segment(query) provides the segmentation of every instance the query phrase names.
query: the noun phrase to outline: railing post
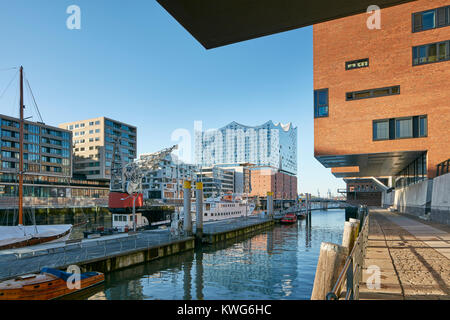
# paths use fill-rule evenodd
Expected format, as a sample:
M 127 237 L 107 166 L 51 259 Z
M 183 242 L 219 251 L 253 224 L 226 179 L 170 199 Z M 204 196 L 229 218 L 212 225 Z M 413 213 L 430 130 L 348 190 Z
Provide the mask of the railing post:
M 347 284 L 347 288 L 346 297 L 349 297 L 349 300 L 353 300 L 353 260 L 354 259 L 350 258 L 350 264 L 347 271 L 347 281 L 346 279 Z M 350 297 L 349 295 L 350 292 Z

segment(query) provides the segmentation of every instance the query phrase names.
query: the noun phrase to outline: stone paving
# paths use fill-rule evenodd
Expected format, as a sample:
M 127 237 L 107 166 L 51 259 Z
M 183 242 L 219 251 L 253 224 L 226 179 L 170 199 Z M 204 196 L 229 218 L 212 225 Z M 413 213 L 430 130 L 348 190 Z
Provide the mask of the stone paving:
M 409 218 L 384 210 L 371 210 L 369 229 L 369 239 L 362 281 L 360 285 L 360 300 L 387 299 L 399 299 L 403 300 L 418 299 L 441 299 L 450 300 L 450 234 L 446 226 L 438 227 L 423 223 L 415 219 Z M 369 284 L 374 284 L 370 266 L 377 266 L 381 272 L 381 279 L 379 288 L 369 289 L 366 281 L 370 279 Z

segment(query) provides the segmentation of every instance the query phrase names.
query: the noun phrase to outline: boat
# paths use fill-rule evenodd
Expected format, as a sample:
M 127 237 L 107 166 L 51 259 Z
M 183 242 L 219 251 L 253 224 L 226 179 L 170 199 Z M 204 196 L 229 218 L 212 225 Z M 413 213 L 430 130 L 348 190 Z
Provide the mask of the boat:
M 282 218 L 280 222 L 284 224 L 292 224 L 297 222 L 297 215 L 294 213 L 288 213 Z
M 252 215 L 255 208 L 255 204 L 242 199 L 239 195 L 225 195 L 221 197 L 211 198 L 205 199 L 203 206 L 203 222 L 216 221 L 234 218 L 250 216 Z M 196 204 L 194 200 L 191 205 L 191 217 L 193 222 L 196 221 Z M 185 218 L 184 217 L 184 208 L 181 212 L 181 219 Z
M 19 178 L 19 182 L 18 189 L 19 193 L 18 200 L 18 226 L 0 226 L 0 250 L 25 247 L 48 242 L 63 241 L 69 239 L 73 226 L 69 224 L 63 225 L 41 225 L 23 226 L 23 193 L 24 163 L 24 106 L 23 83 L 23 67 L 20 67 L 20 124 L 19 151 L 19 170 L 18 174 Z
M 88 272 L 80 274 L 80 289 L 75 288 L 71 289 L 68 285 L 68 280 L 74 274 L 50 268 L 43 268 L 39 274 L 31 274 L 20 276 L 10 280 L 4 281 L 0 283 L 0 300 L 48 300 L 55 299 L 79 292 L 88 288 L 95 286 L 104 282 L 105 278 L 103 273 L 95 272 Z

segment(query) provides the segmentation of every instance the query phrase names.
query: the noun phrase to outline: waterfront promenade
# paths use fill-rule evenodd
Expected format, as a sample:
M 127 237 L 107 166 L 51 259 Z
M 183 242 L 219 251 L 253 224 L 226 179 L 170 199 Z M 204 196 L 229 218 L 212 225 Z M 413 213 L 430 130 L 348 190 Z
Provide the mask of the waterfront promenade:
M 396 214 L 382 209 L 372 209 L 369 227 L 369 238 L 362 281 L 360 285 L 360 300 L 399 299 L 403 300 L 418 299 L 443 299 L 450 300 L 450 227 L 414 218 Z M 371 266 L 380 267 L 381 275 L 380 289 L 369 289 L 366 282 L 371 275 L 366 270 Z

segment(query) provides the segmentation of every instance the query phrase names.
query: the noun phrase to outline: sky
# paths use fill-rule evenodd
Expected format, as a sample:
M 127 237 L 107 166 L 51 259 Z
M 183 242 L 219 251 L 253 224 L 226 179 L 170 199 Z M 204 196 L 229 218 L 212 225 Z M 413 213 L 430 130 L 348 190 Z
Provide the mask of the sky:
M 56 126 L 61 123 L 103 116 L 138 126 L 138 154 L 153 152 L 180 142 L 172 140 L 172 134 L 180 130 L 188 130 L 194 140 L 194 121 L 202 121 L 203 129 L 219 128 L 233 121 L 250 126 L 261 125 L 269 120 L 285 123 L 292 122 L 298 129 L 298 192 L 326 195 L 329 189 L 334 194 L 346 185 L 342 180 L 336 178 L 314 158 L 313 95 L 313 63 L 312 26 L 210 50 L 205 49 L 154 0 L 69 0 L 16 0 L 12 1 L 0 0 L 0 113 L 18 117 L 18 78 L 8 85 L 18 71 L 7 68 L 23 65 L 26 77 L 30 84 L 44 123 Z M 81 30 L 69 30 L 66 24 L 71 15 L 66 12 L 70 5 L 77 5 L 81 11 Z M 33 121 L 40 120 L 32 106 L 30 93 L 26 92 L 26 116 L 32 116 Z

